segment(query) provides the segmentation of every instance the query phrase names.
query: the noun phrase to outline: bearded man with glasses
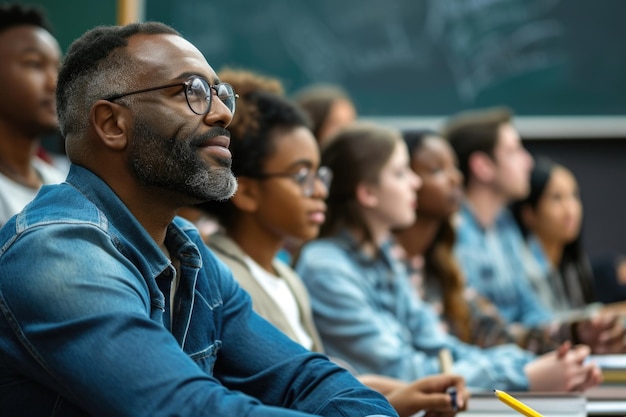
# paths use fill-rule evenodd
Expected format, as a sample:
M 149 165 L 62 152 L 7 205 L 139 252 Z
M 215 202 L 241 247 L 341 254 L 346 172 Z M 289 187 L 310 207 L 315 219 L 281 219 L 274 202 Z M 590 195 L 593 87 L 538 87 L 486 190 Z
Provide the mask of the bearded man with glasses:
M 65 184 L 44 187 L 35 200 L 0 229 L 0 407 L 3 416 L 225 416 L 397 416 L 383 397 L 369 390 L 322 355 L 310 353 L 252 312 L 249 296 L 237 285 L 230 272 L 203 244 L 196 228 L 176 215 L 179 208 L 205 201 L 229 199 L 237 188 L 231 167 L 228 127 L 235 111 L 236 95 L 229 85 L 221 83 L 201 52 L 171 28 L 156 22 L 116 27 L 98 27 L 85 34 L 71 45 L 59 75 L 57 98 L 60 125 L 72 165 Z

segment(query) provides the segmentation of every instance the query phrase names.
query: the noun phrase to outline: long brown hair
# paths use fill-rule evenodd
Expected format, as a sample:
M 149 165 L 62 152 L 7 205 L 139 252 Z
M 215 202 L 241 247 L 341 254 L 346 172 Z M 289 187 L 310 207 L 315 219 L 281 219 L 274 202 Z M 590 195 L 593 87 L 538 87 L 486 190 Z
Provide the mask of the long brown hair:
M 449 220 L 442 223 L 434 239 L 424 253 L 424 279 L 428 282 L 432 280 L 437 282 L 430 283 L 441 286 L 443 297 L 444 318 L 451 327 L 451 332 L 464 342 L 470 342 L 472 338 L 471 319 L 470 308 L 464 296 L 466 285 L 464 277 L 454 255 L 453 250 L 457 234 Z
M 437 287 L 441 289 L 443 308 L 443 314 L 446 321 L 451 328 L 451 332 L 465 342 L 470 342 L 472 330 L 470 308 L 464 296 L 466 285 L 464 277 L 454 255 L 453 250 L 456 239 L 456 233 L 450 219 L 446 219 L 441 224 L 433 239 L 424 251 L 424 264 L 423 271 L 424 285 Z M 411 129 L 402 132 L 411 160 L 415 160 L 421 149 L 426 137 L 436 137 L 445 140 L 435 131 L 424 129 Z
M 380 173 L 392 154 L 397 144 L 402 141 L 400 131 L 370 123 L 358 122 L 353 125 L 342 129 L 334 137 L 322 150 L 322 164 L 329 167 L 333 173 L 333 180 L 330 187 L 327 202 L 327 218 L 320 231 L 320 237 L 333 236 L 342 229 L 346 228 L 354 230 L 362 236 L 362 243 L 374 243 L 369 229 L 361 213 L 361 208 L 356 196 L 357 187 L 361 182 L 377 183 Z

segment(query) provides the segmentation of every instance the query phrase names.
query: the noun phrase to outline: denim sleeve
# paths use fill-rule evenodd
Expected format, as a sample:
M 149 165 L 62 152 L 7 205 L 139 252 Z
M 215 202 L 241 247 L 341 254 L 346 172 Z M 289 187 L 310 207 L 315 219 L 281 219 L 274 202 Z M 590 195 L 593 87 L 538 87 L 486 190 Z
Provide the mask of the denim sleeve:
M 511 280 L 511 284 L 503 287 L 498 277 L 492 277 L 488 280 L 483 278 L 485 267 L 484 260 L 486 256 L 479 246 L 469 241 L 463 241 L 460 235 L 454 249 L 454 254 L 466 278 L 468 285 L 493 302 L 498 308 L 503 318 L 510 323 L 516 322 L 528 327 L 540 326 L 550 322 L 552 318 L 550 313 L 540 301 L 536 295 L 530 283 L 522 271 L 523 266 L 520 262 L 516 278 Z M 499 301 L 507 299 L 505 303 Z
M 315 251 L 303 254 L 296 268 L 305 283 L 309 292 L 315 321 L 328 354 L 347 361 L 361 373 L 376 373 L 410 381 L 439 371 L 436 358 L 431 358 L 425 353 L 414 349 L 410 340 L 411 336 L 392 315 L 379 311 L 368 296 L 368 289 L 359 271 L 331 258 L 325 258 Z
M 207 416 L 215 417 L 250 416 L 302 417 L 315 412 L 332 417 L 359 416 L 370 414 L 397 415 L 382 397 L 354 383 L 348 375 L 326 364 L 323 359 L 292 347 L 282 347 L 283 341 L 266 323 L 251 315 L 245 298 L 226 281 L 222 286 L 227 292 L 225 319 L 234 320 L 223 328 L 226 359 L 253 362 L 258 359 L 271 377 L 282 375 L 277 388 L 272 387 L 270 378 L 252 378 L 268 384 L 257 388 L 257 392 L 276 390 L 282 394 L 268 394 L 268 398 L 283 397 L 284 403 L 293 405 L 294 411 L 268 406 L 245 394 L 229 390 L 214 376 L 204 372 L 185 353 L 167 330 L 149 317 L 150 301 L 144 279 L 130 261 L 122 255 L 106 233 L 94 226 L 78 224 L 67 225 L 48 225 L 26 231 L 0 249 L 0 366 L 6 379 L 6 370 L 13 369 L 21 375 L 21 385 L 33 388 L 25 394 L 37 401 L 39 393 L 58 393 L 62 402 L 73 404 L 91 416 L 116 417 Z M 234 366 L 229 380 L 243 384 L 249 366 Z M 327 395 L 324 402 L 319 394 L 307 399 L 306 388 L 314 389 L 318 386 Z M 331 394 L 324 376 L 345 388 Z M 273 353 L 268 360 L 265 355 L 275 351 L 285 354 L 280 362 Z M 23 253 L 33 254 L 33 262 L 24 263 Z M 318 361 L 323 371 L 313 374 L 311 369 Z M 236 357 L 243 344 L 245 354 Z M 294 355 L 293 364 L 287 358 Z
M 529 387 L 524 367 L 534 356 L 512 345 L 485 350 L 465 344 L 441 330 L 434 312 L 425 304 L 413 297 L 408 282 L 401 285 L 393 300 L 388 300 L 395 312 L 381 311 L 378 304 L 385 301 L 380 298 L 382 290 L 369 288 L 359 270 L 326 251 L 310 247 L 301 254 L 297 268 L 311 295 L 314 317 L 328 353 L 350 362 L 359 372 L 382 374 L 408 381 L 440 372 L 437 354 L 440 348 L 450 348 L 454 358 L 454 372 L 465 377 L 467 385 L 474 388 L 489 389 L 495 388 L 525 390 Z

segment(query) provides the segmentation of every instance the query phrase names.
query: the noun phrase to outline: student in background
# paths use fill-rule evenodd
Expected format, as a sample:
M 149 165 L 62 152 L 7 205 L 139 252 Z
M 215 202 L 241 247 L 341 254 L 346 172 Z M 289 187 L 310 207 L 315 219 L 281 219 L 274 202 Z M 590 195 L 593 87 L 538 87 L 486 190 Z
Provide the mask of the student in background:
M 342 130 L 322 152 L 322 165 L 330 167 L 334 174 L 327 201 L 328 207 L 326 221 L 321 228 L 321 238 L 304 245 L 295 268 L 309 289 L 315 322 L 328 353 L 352 364 L 360 372 L 381 374 L 409 381 L 441 371 L 438 354 L 443 349 L 449 349 L 454 360 L 453 372 L 464 377 L 470 388 L 492 389 L 496 386 L 514 390 L 559 391 L 583 390 L 598 383 L 600 378 L 599 370 L 594 364 L 582 364 L 589 353 L 589 347 L 562 345 L 558 351 L 538 357 L 511 344 L 484 349 L 466 344 L 441 329 L 437 314 L 411 290 L 406 265 L 394 254 L 392 230 L 409 226 L 415 221 L 416 193 L 422 181 L 410 168 L 407 148 L 399 132 L 371 124 L 356 124 Z
M 495 346 L 505 343 L 514 343 L 535 353 L 545 353 L 558 347 L 564 340 L 554 339 L 550 328 L 527 328 L 518 324 L 508 324 L 500 315 L 497 308 L 488 300 L 466 284 L 464 275 L 457 262 L 453 252 L 456 235 L 453 224 L 463 198 L 462 186 L 463 176 L 459 170 L 454 152 L 446 140 L 434 131 L 422 130 L 409 130 L 402 133 L 409 152 L 412 170 L 422 178 L 423 184 L 418 193 L 418 204 L 415 221 L 410 227 L 394 231 L 401 248 L 400 254 L 406 259 L 411 276 L 411 282 L 421 298 L 431 304 L 440 317 L 445 329 L 463 341 L 483 347 Z
M 353 123 L 357 117 L 357 111 L 353 102 L 346 91 L 339 86 L 331 84 L 318 83 L 305 87 L 294 95 L 294 99 L 300 107 L 304 109 L 310 117 L 312 124 L 311 128 L 320 146 L 323 147 L 327 142 L 338 130 Z
M 624 330 L 616 315 L 608 314 L 598 315 L 588 319 L 573 321 L 566 327 L 539 298 L 533 289 L 524 264 L 524 243 L 518 227 L 507 206 L 514 201 L 525 198 L 530 190 L 529 178 L 533 165 L 533 159 L 523 146 L 519 135 L 512 122 L 512 114 L 507 108 L 493 108 L 463 112 L 450 118 L 444 128 L 444 135 L 449 141 L 456 153 L 460 169 L 464 176 L 465 200 L 460 211 L 455 248 L 455 253 L 469 285 L 496 305 L 502 317 L 510 324 L 518 324 L 526 328 L 549 327 L 555 340 L 571 340 L 575 343 L 588 344 L 595 353 L 621 352 L 624 347 Z
M 64 178 L 63 174 L 52 165 L 46 162 L 37 155 L 40 150 L 40 140 L 44 135 L 54 132 L 57 127 L 57 120 L 55 94 L 61 52 L 57 40 L 50 34 L 50 29 L 42 13 L 37 10 L 17 5 L 0 5 L 0 226 L 32 200 L 42 185 L 61 182 Z
M 537 160 L 530 175 L 530 192 L 525 199 L 515 202 L 512 206 L 512 212 L 525 239 L 529 255 L 534 262 L 526 262 L 525 265 L 533 264 L 538 266 L 538 274 L 529 273 L 535 291 L 546 305 L 558 316 L 565 316 L 578 313 L 594 301 L 592 270 L 588 259 L 583 249 L 581 239 L 581 230 L 583 211 L 578 184 L 572 172 L 564 166 L 543 158 Z
M 240 284 L 251 296 L 254 310 L 273 324 L 295 341 L 310 350 L 323 353 L 323 347 L 313 321 L 308 293 L 295 271 L 275 257 L 286 241 L 305 241 L 315 238 L 325 218 L 326 206 L 324 201 L 332 176 L 327 167 L 321 167 L 318 146 L 308 126 L 308 120 L 302 110 L 279 94 L 273 86 L 276 81 L 251 72 L 227 70 L 219 73 L 220 79 L 233 85 L 239 95 L 237 112 L 230 127 L 233 162 L 232 169 L 240 185 L 237 192 L 229 201 L 201 203 L 198 207 L 221 221 L 223 231 L 207 238 L 208 245 L 229 267 Z M 383 393 L 394 407 L 401 417 L 408 417 L 423 409 L 427 409 L 434 414 L 453 414 L 452 404 L 444 389 L 452 385 L 457 386 L 461 409 L 465 408 L 467 397 L 462 378 L 450 375 L 430 377 L 409 383 L 377 375 L 359 375 L 361 382 Z

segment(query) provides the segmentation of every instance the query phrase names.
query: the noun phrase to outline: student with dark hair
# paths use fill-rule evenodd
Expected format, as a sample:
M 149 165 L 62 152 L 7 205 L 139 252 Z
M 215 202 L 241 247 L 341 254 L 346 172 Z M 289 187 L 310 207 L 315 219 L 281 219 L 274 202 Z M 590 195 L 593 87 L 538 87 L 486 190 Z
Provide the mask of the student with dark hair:
M 462 186 L 463 176 L 457 166 L 456 156 L 447 141 L 434 131 L 409 130 L 402 133 L 410 155 L 411 167 L 424 181 L 418 192 L 418 204 L 415 221 L 411 226 L 396 231 L 395 235 L 402 248 L 400 252 L 408 266 L 411 282 L 420 297 L 431 304 L 440 317 L 443 326 L 462 341 L 484 347 L 494 346 L 506 343 L 514 343 L 536 353 L 544 353 L 557 348 L 562 341 L 555 340 L 547 328 L 529 328 L 516 324 L 508 324 L 500 315 L 497 307 L 471 287 L 467 287 L 463 273 L 453 253 L 456 237 L 454 222 L 463 199 Z
M 459 215 L 455 253 L 469 285 L 497 306 L 501 316 L 511 325 L 519 325 L 526 328 L 542 328 L 547 330 L 550 337 L 557 341 L 569 340 L 589 345 L 595 353 L 621 352 L 624 347 L 624 329 L 616 316 L 611 314 L 598 315 L 584 320 L 563 320 L 553 314 L 549 307 L 543 304 L 533 289 L 524 264 L 524 247 L 522 237 L 508 206 L 512 202 L 526 197 L 530 190 L 529 178 L 533 165 L 533 159 L 523 146 L 519 134 L 512 123 L 512 114 L 508 109 L 494 108 L 468 111 L 451 117 L 444 126 L 444 134 L 455 151 L 459 162 L 459 168 L 464 175 L 465 197 Z
M 20 210 L 35 197 L 42 185 L 61 182 L 64 178 L 61 172 L 38 156 L 41 140 L 44 135 L 54 132 L 57 126 L 57 119 L 55 103 L 55 94 L 61 51 L 44 16 L 38 9 L 17 5 L 0 5 L 0 220 L 0 226 Z
M 332 136 L 340 129 L 353 123 L 357 118 L 357 111 L 353 102 L 348 94 L 344 89 L 337 85 L 321 83 L 317 83 L 304 87 L 293 96 L 296 103 L 306 111 L 310 118 L 312 124 L 311 128 L 319 144 L 323 147 Z
M 308 118 L 296 105 L 282 96 L 274 87 L 276 80 L 243 70 L 219 71 L 220 80 L 229 82 L 239 93 L 237 114 L 229 128 L 231 132 L 231 151 L 233 155 L 233 173 L 237 176 L 239 187 L 237 193 L 228 201 L 203 203 L 198 206 L 221 221 L 224 231 L 210 236 L 207 241 L 209 246 L 231 269 L 235 278 L 251 297 L 254 310 L 273 324 L 295 341 L 313 351 L 323 352 L 323 347 L 313 321 L 308 294 L 301 280 L 291 268 L 276 258 L 278 251 L 288 241 L 304 242 L 316 237 L 325 217 L 326 207 L 324 201 L 333 174 L 325 167 L 321 166 L 318 146 L 308 126 Z M 451 375 L 437 376 L 409 383 L 378 375 L 357 375 L 360 381 L 384 394 L 401 417 L 408 417 L 425 408 L 432 412 L 452 414 L 454 408 L 444 390 L 451 385 L 457 386 L 460 409 L 465 409 L 467 393 L 460 377 Z
M 35 199 L 0 230 L 0 402 L 3 416 L 90 416 L 143 417 L 174 416 L 350 416 L 398 416 L 383 396 L 363 386 L 341 367 L 295 343 L 253 311 L 249 296 L 239 287 L 229 271 L 204 244 L 194 226 L 176 215 L 179 208 L 207 201 L 231 198 L 238 185 L 231 171 L 228 127 L 235 112 L 236 95 L 231 86 L 221 81 L 200 51 L 169 26 L 151 22 L 119 26 L 96 27 L 71 44 L 59 76 L 57 99 L 60 125 L 72 165 L 65 183 L 44 187 Z
M 539 267 L 538 274 L 529 274 L 535 290 L 545 305 L 549 306 L 556 315 L 565 316 L 572 313 L 577 314 L 595 300 L 593 292 L 593 278 L 590 263 L 583 249 L 581 240 L 582 206 L 578 184 L 572 172 L 562 165 L 554 163 L 546 158 L 541 158 L 536 161 L 530 176 L 530 192 L 525 199 L 515 202 L 512 206 L 512 212 L 524 237 L 530 257 Z
M 441 349 L 449 349 L 453 359 L 453 372 L 464 377 L 469 388 L 550 391 L 583 390 L 598 383 L 600 378 L 599 370 L 594 364 L 583 364 L 590 348 L 583 346 L 570 348 L 567 343 L 558 350 L 538 357 L 511 344 L 484 349 L 466 344 L 441 329 L 435 312 L 411 290 L 406 268 L 394 250 L 393 230 L 411 225 L 415 221 L 416 191 L 420 188 L 421 180 L 411 169 L 408 151 L 400 133 L 391 129 L 369 124 L 357 124 L 342 130 L 322 152 L 322 164 L 332 169 L 334 176 L 329 192 L 327 218 L 321 230 L 321 238 L 304 245 L 296 268 L 310 293 L 315 322 L 328 353 L 349 362 L 360 372 L 381 374 L 408 381 L 442 371 L 438 356 Z

